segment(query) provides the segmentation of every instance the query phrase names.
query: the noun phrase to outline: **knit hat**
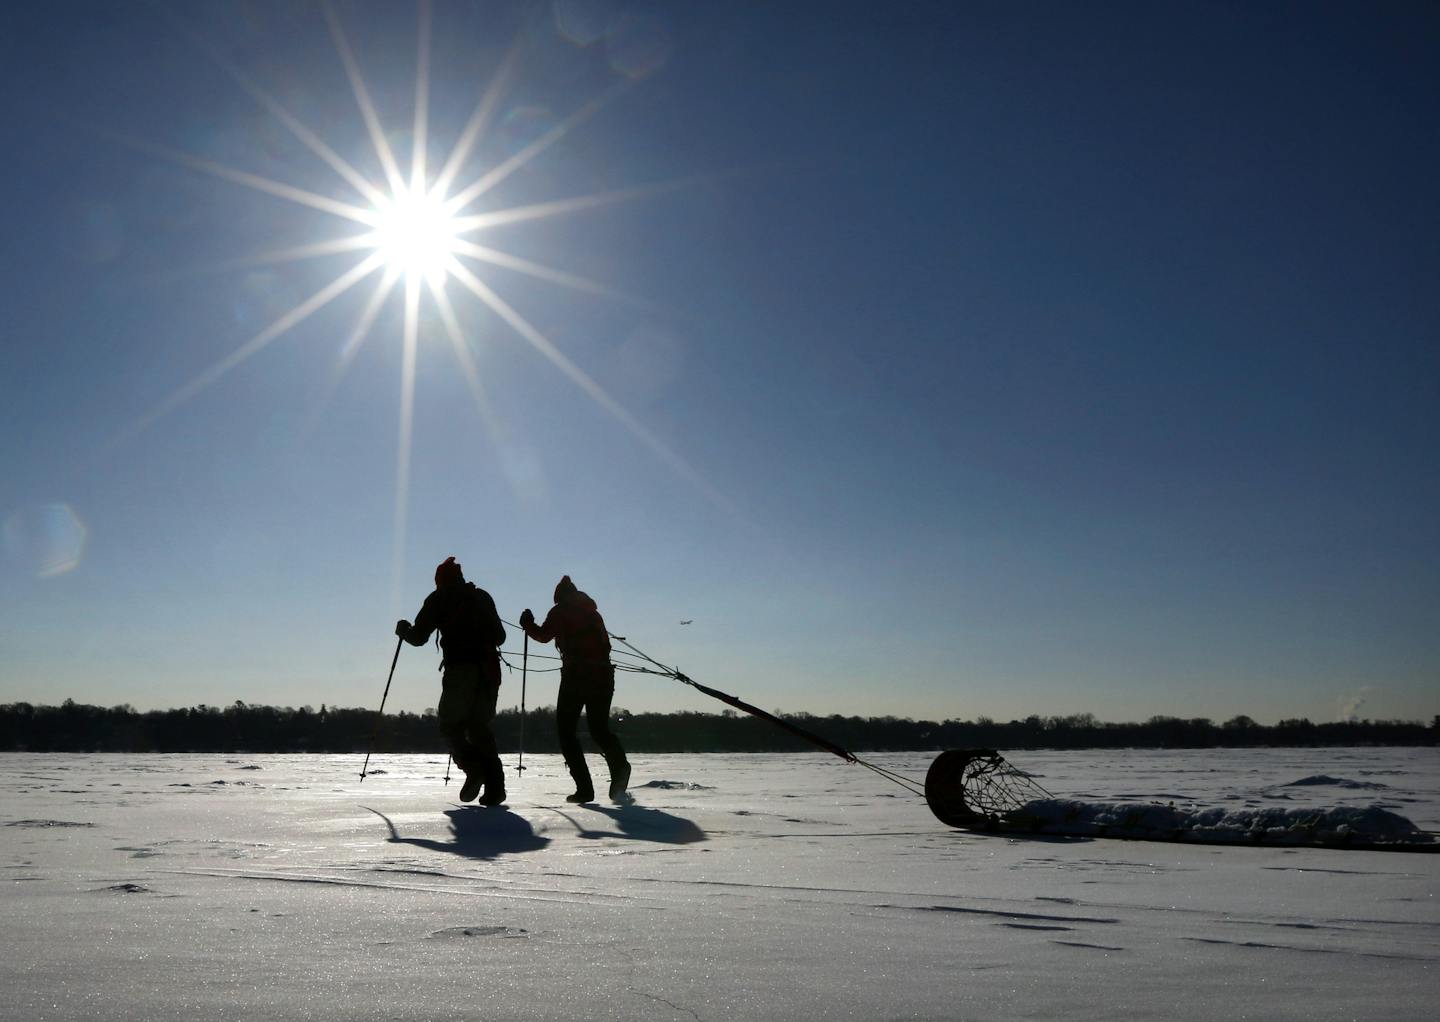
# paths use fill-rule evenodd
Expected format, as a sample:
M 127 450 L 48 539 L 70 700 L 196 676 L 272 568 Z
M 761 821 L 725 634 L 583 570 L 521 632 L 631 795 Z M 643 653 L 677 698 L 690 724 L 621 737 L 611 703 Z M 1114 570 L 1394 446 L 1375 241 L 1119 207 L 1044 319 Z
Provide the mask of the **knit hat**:
M 435 569 L 435 583 L 437 588 L 446 584 L 464 581 L 461 565 L 457 563 L 454 557 L 450 556 Z
M 569 596 L 577 592 L 577 588 L 571 580 L 569 576 L 565 575 L 556 586 L 553 599 L 555 603 L 559 603 Z

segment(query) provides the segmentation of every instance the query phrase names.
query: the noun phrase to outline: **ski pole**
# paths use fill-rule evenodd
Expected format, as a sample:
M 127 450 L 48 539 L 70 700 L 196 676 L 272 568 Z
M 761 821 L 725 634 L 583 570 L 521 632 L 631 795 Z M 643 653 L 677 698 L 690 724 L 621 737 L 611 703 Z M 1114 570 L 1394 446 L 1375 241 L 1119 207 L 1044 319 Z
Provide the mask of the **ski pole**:
M 360 776 L 361 782 L 365 779 L 368 769 L 368 762 L 378 736 L 385 703 L 388 698 L 388 693 L 398 659 L 403 637 L 398 637 L 394 655 L 379 709 L 377 712 L 370 742 Z
M 519 742 L 519 763 L 517 767 L 517 773 L 522 774 L 524 769 L 523 762 L 524 731 L 525 723 L 526 682 L 528 667 L 528 631 L 524 635 L 522 647 L 522 695 Z

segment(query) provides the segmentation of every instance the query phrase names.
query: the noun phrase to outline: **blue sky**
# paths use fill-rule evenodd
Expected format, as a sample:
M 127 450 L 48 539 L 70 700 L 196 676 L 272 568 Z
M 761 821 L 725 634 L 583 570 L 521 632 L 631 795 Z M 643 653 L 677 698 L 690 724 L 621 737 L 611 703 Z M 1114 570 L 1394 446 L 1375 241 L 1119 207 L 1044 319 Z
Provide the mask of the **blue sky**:
M 321 5 L 34 5 L 10 9 L 0 105 L 12 135 L 4 171 L 11 208 L 2 265 L 0 699 L 158 706 L 232 703 L 374 705 L 384 684 L 394 619 L 418 609 L 437 562 L 453 553 L 512 622 L 526 605 L 542 612 L 562 572 L 597 599 L 612 629 L 697 678 L 772 709 L 939 718 L 1041 714 L 1426 718 L 1440 710 L 1440 345 L 1440 197 L 1440 16 L 1423 4 L 613 4 L 435 4 L 431 16 L 425 158 L 433 179 L 511 50 L 515 69 L 451 189 L 509 167 L 467 214 L 624 192 L 623 199 L 477 229 L 467 240 L 507 253 L 511 267 L 460 260 L 511 312 L 444 281 L 483 400 L 469 386 L 433 295 L 420 290 L 408 459 L 401 459 L 407 353 L 401 282 L 347 361 L 341 358 L 381 271 L 258 347 L 270 327 L 365 257 L 368 249 L 268 264 L 263 255 L 357 233 L 357 224 L 252 186 L 262 180 L 368 210 L 370 202 L 282 120 L 280 109 L 383 193 L 387 180 Z M 398 163 L 411 166 L 422 7 L 338 2 L 333 8 Z M 721 708 L 673 681 L 623 677 L 616 703 L 634 710 Z M 421 710 L 439 694 L 434 651 L 404 651 L 391 704 Z M 553 676 L 536 677 L 530 703 L 553 701 Z

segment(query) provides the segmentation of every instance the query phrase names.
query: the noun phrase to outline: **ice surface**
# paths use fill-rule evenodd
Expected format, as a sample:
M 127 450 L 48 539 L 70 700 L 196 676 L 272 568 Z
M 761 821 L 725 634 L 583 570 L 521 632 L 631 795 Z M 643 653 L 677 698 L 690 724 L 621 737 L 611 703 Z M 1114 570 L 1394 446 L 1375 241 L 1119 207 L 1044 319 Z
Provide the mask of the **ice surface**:
M 40 755 L 0 754 L 0 876 L 6 881 L 0 944 L 0 1019 L 1117 1019 L 1414 1019 L 1430 1017 L 1440 986 L 1440 855 L 1277 847 L 1236 847 L 982 835 L 944 828 L 917 797 L 827 755 L 634 756 L 633 804 L 566 805 L 568 779 L 556 757 L 530 756 L 506 810 L 458 806 L 439 757 L 376 756 L 385 773 L 358 781 L 360 757 Z M 1399 813 L 1426 830 L 1440 830 L 1440 752 L 1434 749 L 1306 749 L 1173 752 L 1005 752 L 1063 801 L 1203 803 L 1240 813 L 1292 809 Z M 922 779 L 933 753 L 867 756 L 886 768 Z

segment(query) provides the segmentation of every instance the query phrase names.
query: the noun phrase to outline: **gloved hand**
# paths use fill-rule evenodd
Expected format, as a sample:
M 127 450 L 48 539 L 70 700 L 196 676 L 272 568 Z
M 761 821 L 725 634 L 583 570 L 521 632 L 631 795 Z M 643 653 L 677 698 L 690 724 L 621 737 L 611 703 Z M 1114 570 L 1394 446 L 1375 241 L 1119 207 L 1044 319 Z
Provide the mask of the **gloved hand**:
M 534 615 L 530 609 L 526 608 L 520 615 L 519 622 L 522 627 L 528 629 L 533 627 L 535 623 Z
M 408 634 L 411 626 L 407 620 L 402 619 L 398 621 L 395 627 L 395 635 L 399 638 L 405 638 Z

